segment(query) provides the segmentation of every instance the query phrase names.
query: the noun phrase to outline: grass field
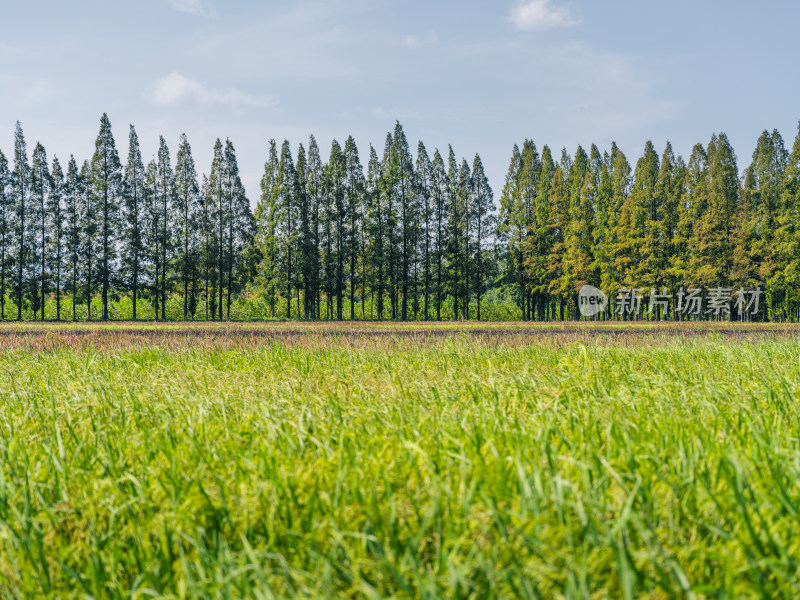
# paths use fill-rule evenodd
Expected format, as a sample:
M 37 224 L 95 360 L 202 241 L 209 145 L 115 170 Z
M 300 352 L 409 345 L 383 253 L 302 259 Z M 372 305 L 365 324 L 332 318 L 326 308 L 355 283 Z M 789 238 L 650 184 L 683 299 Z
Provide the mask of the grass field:
M 800 328 L 794 326 L 711 324 L 473 324 L 463 325 L 335 324 L 119 325 L 0 325 L 0 598 L 800 598 Z

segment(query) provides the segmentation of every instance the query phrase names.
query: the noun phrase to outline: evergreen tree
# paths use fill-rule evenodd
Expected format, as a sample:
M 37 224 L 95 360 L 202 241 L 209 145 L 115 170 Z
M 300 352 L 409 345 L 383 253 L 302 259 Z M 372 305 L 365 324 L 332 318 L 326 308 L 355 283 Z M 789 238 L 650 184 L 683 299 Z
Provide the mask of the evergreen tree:
M 277 287 L 279 281 L 278 260 L 277 220 L 279 213 L 277 203 L 277 186 L 279 162 L 275 140 L 271 139 L 269 143 L 268 159 L 265 163 L 263 175 L 261 181 L 261 195 L 255 211 L 256 233 L 255 243 L 261 251 L 262 259 L 258 284 L 266 294 L 269 302 L 270 310 L 270 318 L 274 318 Z
M 212 319 L 216 317 L 213 309 L 214 291 L 214 282 L 213 278 L 217 245 L 215 241 L 215 204 L 208 176 L 203 173 L 200 191 L 201 199 L 199 231 L 201 242 L 200 268 L 202 273 L 203 285 L 204 317 L 207 321 L 210 314 Z
M 593 224 L 591 253 L 593 257 L 592 269 L 592 280 L 597 282 L 601 289 L 612 278 L 613 252 L 612 240 L 613 236 L 613 229 L 616 224 L 616 216 L 614 208 L 612 174 L 612 157 L 616 150 L 616 146 L 612 142 L 612 151 L 603 155 L 596 197 L 596 207 Z
M 355 305 L 356 301 L 355 288 L 357 282 L 356 269 L 361 250 L 359 243 L 359 235 L 361 228 L 365 183 L 362 166 L 360 162 L 357 146 L 353 137 L 349 136 L 345 144 L 344 153 L 345 172 L 344 177 L 346 225 L 346 234 L 344 242 L 344 254 L 349 261 L 350 309 L 350 319 L 355 321 Z
M 111 124 L 105 112 L 101 119 L 100 130 L 95 145 L 95 151 L 91 164 L 91 195 L 98 208 L 100 245 L 100 253 L 97 264 L 102 296 L 102 320 L 109 320 L 108 303 L 110 290 L 116 270 L 117 254 L 117 235 L 119 223 L 119 212 L 122 183 L 122 169 L 111 130 Z
M 54 156 L 51 173 L 51 187 L 47 205 L 47 219 L 48 243 L 47 254 L 49 258 L 49 266 L 51 283 L 56 295 L 56 320 L 61 321 L 61 305 L 62 279 L 67 247 L 66 243 L 67 239 L 65 224 L 64 199 L 66 185 L 62 168 L 58 159 Z
M 547 270 L 550 281 L 548 288 L 549 294 L 557 298 L 559 306 L 559 319 L 564 320 L 564 301 L 570 292 L 568 287 L 569 281 L 565 276 L 564 263 L 563 259 L 566 252 L 566 236 L 569 228 L 570 212 L 570 196 L 564 169 L 569 169 L 569 161 L 565 150 L 562 150 L 562 159 L 554 172 L 550 192 L 549 230 L 552 242 L 547 260 Z
M 449 221 L 448 188 L 447 174 L 444 167 L 444 162 L 437 148 L 432 163 L 430 184 L 433 214 L 433 246 L 432 257 L 435 264 L 434 268 L 436 308 L 436 321 L 441 320 L 441 312 L 445 291 L 446 277 L 445 262 L 447 246 L 447 225 Z
M 72 298 L 72 321 L 77 320 L 77 305 L 79 294 L 80 273 L 82 266 L 81 246 L 83 235 L 82 229 L 84 222 L 81 211 L 82 205 L 82 198 L 84 186 L 75 160 L 72 155 L 68 164 L 64 190 L 64 223 L 66 270 L 69 280 L 69 284 L 66 289 L 70 290 Z
M 421 140 L 418 145 L 416 169 L 416 181 L 417 187 L 416 192 L 418 199 L 420 239 L 419 255 L 422 266 L 423 310 L 423 317 L 425 321 L 429 321 L 429 303 L 431 287 L 432 254 L 431 250 L 432 232 L 434 213 L 432 201 L 433 178 L 432 165 L 424 145 Z
M 665 275 L 667 269 L 673 227 L 673 212 L 675 200 L 674 180 L 675 158 L 671 146 L 668 142 L 660 162 L 651 143 L 645 145 L 645 156 L 640 163 L 643 167 L 640 173 L 639 164 L 634 181 L 634 194 L 641 194 L 644 224 L 640 236 L 642 242 L 641 257 L 642 261 L 637 270 L 637 283 L 643 287 L 660 289 L 666 284 Z
M 520 173 L 522 169 L 522 159 L 519 147 L 515 144 L 512 150 L 512 154 L 500 200 L 500 210 L 498 222 L 498 236 L 506 250 L 506 265 L 504 279 L 509 285 L 514 285 L 517 290 L 517 302 L 523 312 L 523 321 L 528 317 L 525 312 L 526 284 L 525 265 L 527 238 L 527 226 L 522 206 L 520 188 Z
M 158 321 L 160 314 L 159 308 L 160 298 L 160 276 L 163 266 L 162 260 L 163 230 L 162 222 L 163 216 L 160 198 L 160 181 L 158 165 L 156 159 L 151 159 L 145 170 L 145 182 L 146 190 L 144 196 L 146 204 L 145 210 L 146 214 L 145 221 L 147 226 L 144 243 L 145 257 L 142 267 L 142 275 L 147 284 L 149 295 L 152 301 L 153 315 L 154 320 Z
M 579 147 L 568 180 L 570 187 L 569 222 L 565 232 L 565 253 L 563 262 L 562 289 L 566 294 L 571 312 L 576 309 L 575 299 L 578 289 L 585 284 L 596 282 L 591 281 L 593 259 L 591 252 L 593 242 L 592 227 L 595 220 L 594 207 L 596 205 L 599 182 L 590 169 L 587 154 Z M 583 182 L 578 190 L 577 181 L 582 178 Z
M 297 261 L 298 279 L 297 294 L 302 288 L 303 298 L 303 318 L 307 320 L 313 315 L 314 295 L 312 287 L 314 279 L 313 269 L 315 264 L 312 257 L 314 249 L 314 237 L 312 232 L 313 220 L 313 212 L 309 199 L 307 178 L 308 174 L 308 163 L 304 146 L 300 144 L 298 150 L 296 165 L 297 183 L 297 213 L 299 218 L 297 247 L 299 256 Z M 298 298 L 298 313 L 299 311 L 299 296 Z
M 370 267 L 371 282 L 370 287 L 376 298 L 377 312 L 375 316 L 379 321 L 383 319 L 384 306 L 383 300 L 386 283 L 387 268 L 385 251 L 386 239 L 386 213 L 381 186 L 381 165 L 374 147 L 370 146 L 370 156 L 368 164 L 365 191 L 366 220 L 369 243 L 367 254 Z
M 278 249 L 279 280 L 286 294 L 286 317 L 291 319 L 291 309 L 292 291 L 298 280 L 297 266 L 299 253 L 295 251 L 299 233 L 298 228 L 300 220 L 298 203 L 299 189 L 299 184 L 290 146 L 288 141 L 284 141 L 281 150 L 276 187 L 276 215 L 275 219 L 277 226 L 276 233 Z
M 453 149 L 449 146 L 447 181 L 447 196 L 448 212 L 446 262 L 447 268 L 447 289 L 453 300 L 453 320 L 457 320 L 460 315 L 460 297 L 462 288 L 460 284 L 460 275 L 463 271 L 463 258 L 462 247 L 464 236 L 464 205 L 460 201 L 460 196 L 463 197 L 463 193 L 459 184 L 467 182 L 466 172 L 460 172 Z
M 490 234 L 495 228 L 493 192 L 486 177 L 480 157 L 476 154 L 473 162 L 472 173 L 472 188 L 471 207 L 468 213 L 472 221 L 471 229 L 474 237 L 474 288 L 476 296 L 476 320 L 481 321 L 481 299 L 484 292 L 485 281 L 490 273 L 490 264 L 487 259 L 490 249 L 487 244 Z
M 32 155 L 31 174 L 31 197 L 30 201 L 31 215 L 31 225 L 33 229 L 33 242 L 31 246 L 33 261 L 36 265 L 36 273 L 31 280 L 30 296 L 34 315 L 40 310 L 40 321 L 45 319 L 45 299 L 47 283 L 47 275 L 46 271 L 48 242 L 47 235 L 47 200 L 50 193 L 50 176 L 45 148 L 38 142 Z
M 527 168 L 533 170 L 533 175 L 538 182 L 533 208 L 529 215 L 530 221 L 527 225 L 526 235 L 525 269 L 533 296 L 529 297 L 533 305 L 527 303 L 526 313 L 523 318 L 533 319 L 535 308 L 541 321 L 545 307 L 545 300 L 548 290 L 547 269 L 547 257 L 550 252 L 552 240 L 549 235 L 550 192 L 555 166 L 550 149 L 545 144 L 537 167 L 535 159 Z M 531 158 L 536 159 L 535 145 Z
M 12 187 L 14 199 L 14 227 L 13 234 L 16 241 L 16 280 L 14 292 L 17 309 L 17 320 L 21 321 L 25 289 L 31 269 L 31 249 L 34 244 L 30 213 L 31 213 L 30 200 L 31 169 L 28 162 L 26 144 L 20 123 L 17 121 L 15 132 L 14 163 L 14 170 L 12 174 Z
M 307 162 L 305 173 L 305 191 L 310 212 L 310 226 L 311 243 L 309 272 L 310 270 L 310 303 L 312 310 L 312 317 L 316 319 L 320 318 L 321 302 L 321 270 L 322 266 L 320 261 L 321 253 L 321 210 L 324 179 L 323 166 L 317 142 L 312 134 L 309 139 Z
M 782 242 L 790 242 L 785 238 L 786 228 L 778 225 L 778 221 L 785 224 L 792 207 L 782 203 L 786 171 L 789 155 L 784 146 L 782 136 L 776 131 L 770 132 L 764 131 L 758 140 L 751 165 L 745 171 L 740 200 L 734 218 L 732 240 L 733 250 L 732 281 L 736 286 L 751 288 L 763 282 L 767 284 L 767 293 L 770 299 L 787 298 L 786 294 L 793 295 L 791 288 L 785 286 L 783 272 L 788 263 L 779 265 L 776 250 L 781 244 L 775 242 L 775 236 L 779 234 Z
M 230 313 L 232 301 L 232 294 L 244 288 L 250 276 L 250 262 L 257 263 L 257 256 L 252 256 L 253 261 L 248 261 L 247 250 L 251 248 L 253 240 L 253 219 L 248 200 L 239 173 L 238 164 L 234 147 L 230 140 L 226 140 L 225 153 L 225 191 L 227 202 L 227 288 L 226 319 L 230 321 Z
M 675 290 L 686 283 L 686 270 L 688 263 L 688 250 L 689 230 L 687 226 L 688 222 L 688 209 L 686 183 L 687 169 L 682 157 L 673 155 L 669 143 L 661 162 L 661 170 L 656 190 L 658 201 L 665 206 L 666 224 L 665 230 L 667 237 L 666 246 L 668 250 L 664 255 L 665 267 L 665 286 L 669 289 Z
M 342 320 L 343 298 L 345 272 L 344 267 L 346 258 L 345 253 L 347 216 L 345 194 L 346 160 L 339 143 L 333 139 L 330 157 L 324 169 L 324 184 L 323 237 L 325 241 L 323 255 L 323 267 L 325 274 L 329 319 L 333 313 L 333 303 L 335 298 L 337 320 Z
M 380 183 L 379 187 L 385 218 L 385 244 L 387 276 L 387 290 L 389 297 L 391 319 L 396 319 L 398 315 L 398 293 L 400 285 L 400 275 L 401 269 L 397 258 L 400 254 L 400 238 L 399 231 L 400 227 L 397 207 L 395 203 L 396 197 L 394 193 L 394 177 L 392 163 L 392 157 L 394 140 L 391 133 L 387 133 L 385 140 L 383 157 L 380 163 L 381 169 Z
M 517 216 L 520 225 L 524 231 L 522 235 L 522 258 L 520 294 L 520 304 L 522 308 L 524 321 L 531 318 L 531 298 L 537 283 L 534 279 L 534 274 L 537 261 L 540 240 L 535 236 L 542 223 L 537 222 L 537 217 L 542 216 L 537 210 L 537 201 L 540 189 L 541 162 L 536 146 L 532 140 L 526 139 L 523 144 L 520 160 L 520 165 L 515 188 L 518 198 L 516 205 L 519 212 Z
M 622 283 L 624 273 L 629 267 L 629 263 L 623 262 L 630 257 L 618 255 L 617 251 L 621 242 L 619 235 L 626 228 L 621 226 L 622 213 L 629 195 L 632 169 L 624 153 L 613 144 L 609 158 L 611 200 L 606 227 L 608 234 L 607 240 L 604 244 L 609 261 L 603 264 L 605 268 L 601 268 L 601 284 L 608 294 L 613 308 L 613 302 Z
M 404 322 L 408 318 L 408 301 L 410 282 L 410 276 L 414 250 L 414 242 L 418 225 L 418 214 L 415 195 L 414 166 L 406 136 L 400 123 L 396 122 L 392 140 L 390 159 L 384 166 L 388 167 L 385 174 L 387 186 L 389 187 L 395 214 L 399 217 L 399 227 L 400 263 L 399 276 L 402 298 L 400 317 Z
M 98 267 L 98 257 L 102 251 L 102 206 L 96 203 L 92 187 L 94 173 L 88 160 L 83 162 L 78 178 L 79 184 L 79 195 L 78 212 L 81 218 L 80 228 L 80 241 L 81 275 L 85 283 L 87 310 L 87 321 L 92 319 L 91 305 L 96 283 L 100 277 L 100 271 Z
M 759 276 L 766 284 L 772 319 L 782 320 L 796 313 L 800 299 L 797 294 L 800 289 L 800 216 L 800 123 L 798 131 L 791 153 L 786 156 L 782 149 L 782 140 L 771 140 L 772 154 L 771 166 L 753 169 L 761 178 L 762 198 L 761 204 L 770 204 L 775 201 L 774 196 L 776 190 L 781 190 L 775 211 L 774 223 L 775 227 L 770 236 L 769 264 L 760 266 Z M 762 214 L 768 210 L 761 210 Z
M 226 258 L 224 241 L 227 228 L 228 215 L 226 209 L 224 187 L 226 164 L 222 142 L 218 138 L 214 145 L 212 164 L 208 184 L 208 193 L 211 199 L 212 208 L 211 212 L 213 226 L 212 241 L 214 249 L 210 276 L 212 283 L 211 306 L 212 319 L 223 320 L 223 297 L 225 265 Z
M 625 287 L 630 288 L 653 286 L 658 275 L 659 254 L 658 243 L 660 234 L 654 233 L 648 238 L 648 234 L 655 231 L 658 220 L 656 205 L 656 185 L 660 168 L 658 156 L 651 141 L 647 140 L 644 153 L 637 163 L 633 179 L 632 189 L 622 209 L 617 237 L 618 245 L 616 249 L 617 267 Z
M 200 192 L 195 165 L 190 146 L 186 134 L 181 134 L 174 176 L 174 225 L 173 232 L 176 245 L 175 264 L 183 294 L 183 319 L 187 320 L 190 313 L 193 319 L 197 302 L 197 291 L 195 285 L 198 278 L 199 264 L 199 237 L 201 205 Z
M 732 250 L 730 241 L 732 226 L 732 219 L 738 203 L 739 182 L 735 155 L 726 135 L 713 136 L 707 150 L 708 162 L 708 170 L 705 194 L 706 209 L 699 217 L 695 225 L 698 248 L 695 275 L 699 284 L 703 287 L 713 287 L 728 284 L 731 267 Z
M 175 176 L 171 166 L 169 150 L 164 138 L 160 136 L 157 157 L 155 177 L 155 212 L 154 216 L 156 228 L 157 248 L 160 253 L 158 264 L 161 270 L 156 269 L 155 278 L 155 293 L 160 298 L 161 314 L 161 319 L 166 320 L 166 306 L 168 287 L 168 274 L 175 240 L 174 231 Z
M 137 134 L 132 124 L 129 133 L 129 153 L 124 175 L 122 216 L 121 257 L 123 288 L 130 291 L 132 295 L 132 319 L 137 320 L 137 302 L 140 292 L 143 274 L 146 267 L 145 237 L 150 226 L 149 219 L 152 216 L 147 209 L 150 202 L 147 197 L 146 175 L 142 159 Z
M 472 232 L 471 198 L 473 186 L 471 173 L 468 164 L 464 158 L 462 160 L 458 175 L 458 190 L 456 196 L 457 207 L 456 214 L 460 217 L 458 221 L 459 233 L 459 241 L 456 251 L 460 256 L 455 263 L 460 267 L 454 271 L 454 295 L 463 294 L 463 318 L 469 321 L 470 288 L 472 269 L 473 250 L 471 246 Z
M 10 271 L 12 232 L 13 206 L 13 195 L 11 174 L 8 167 L 8 162 L 4 154 L 0 150 L 0 320 L 5 320 L 6 284 Z
M 686 283 L 695 286 L 699 284 L 698 271 L 702 261 L 700 253 L 701 243 L 700 237 L 701 230 L 698 224 L 707 207 L 707 191 L 708 157 L 706 150 L 702 144 L 696 144 L 693 148 L 687 167 L 686 178 L 686 209 L 684 213 L 686 224 L 681 228 L 688 233 L 688 256 L 686 272 Z

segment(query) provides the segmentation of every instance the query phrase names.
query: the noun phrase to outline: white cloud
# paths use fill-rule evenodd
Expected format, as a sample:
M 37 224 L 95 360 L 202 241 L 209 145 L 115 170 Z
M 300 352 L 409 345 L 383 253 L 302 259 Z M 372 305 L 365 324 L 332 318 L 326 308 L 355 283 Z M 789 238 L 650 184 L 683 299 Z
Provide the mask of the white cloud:
M 216 15 L 216 8 L 210 1 L 198 0 L 172 0 L 172 6 L 178 11 L 194 15 L 206 17 L 212 17 Z
M 577 24 L 578 20 L 572 16 L 568 8 L 553 5 L 550 0 L 524 0 L 511 7 L 510 19 L 518 29 L 527 30 L 540 30 L 565 27 Z
M 411 34 L 404 36 L 401 41 L 403 45 L 409 48 L 415 48 L 427 45 L 432 45 L 438 42 L 438 36 L 435 32 L 431 32 L 422 37 Z
M 158 80 L 148 95 L 148 99 L 151 103 L 164 106 L 175 105 L 190 102 L 201 104 L 218 104 L 227 105 L 237 109 L 248 108 L 260 108 L 274 106 L 275 100 L 272 96 L 254 95 L 231 88 L 217 89 L 207 87 L 176 72 L 172 72 Z

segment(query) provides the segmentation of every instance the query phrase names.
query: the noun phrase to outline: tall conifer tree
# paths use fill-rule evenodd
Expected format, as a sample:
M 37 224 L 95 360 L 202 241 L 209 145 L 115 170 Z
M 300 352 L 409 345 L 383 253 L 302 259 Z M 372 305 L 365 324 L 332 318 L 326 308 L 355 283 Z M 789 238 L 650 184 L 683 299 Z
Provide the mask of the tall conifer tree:
M 47 220 L 47 200 L 50 193 L 50 176 L 45 149 L 41 144 L 37 142 L 32 156 L 31 173 L 31 223 L 34 233 L 31 248 L 36 271 L 31 281 L 30 294 L 34 316 L 40 310 L 40 321 L 45 319 L 45 305 L 47 282 L 47 275 L 46 271 L 48 255 Z
M 359 245 L 365 185 L 363 170 L 355 141 L 352 136 L 349 136 L 344 146 L 345 178 L 344 184 L 345 192 L 346 231 L 345 242 L 345 255 L 349 264 L 349 277 L 350 319 L 355 321 L 355 304 L 356 299 L 355 288 L 357 281 L 357 267 L 361 253 L 361 249 Z
M 226 140 L 225 151 L 226 174 L 225 185 L 228 218 L 227 225 L 227 284 L 226 319 L 230 321 L 231 315 L 232 295 L 243 287 L 250 266 L 247 261 L 246 251 L 251 245 L 253 241 L 253 219 L 249 203 L 240 177 L 237 159 L 234 146 L 230 140 Z
M 183 296 L 183 319 L 187 320 L 190 313 L 194 317 L 197 292 L 194 285 L 198 278 L 200 217 L 201 209 L 200 190 L 194 160 L 186 134 L 181 134 L 174 176 L 174 224 L 173 231 L 175 243 L 175 265 Z
M 281 150 L 276 183 L 276 215 L 279 275 L 280 288 L 285 291 L 286 305 L 286 317 L 291 318 L 291 308 L 292 292 L 298 281 L 298 253 L 296 247 L 299 232 L 298 227 L 300 220 L 298 203 L 299 189 L 299 184 L 290 146 L 288 141 L 284 141 Z
M 396 122 L 392 139 L 391 154 L 387 172 L 387 183 L 391 190 L 392 203 L 399 218 L 399 227 L 400 263 L 399 275 L 402 298 L 400 317 L 404 322 L 408 318 L 408 300 L 414 249 L 414 242 L 418 225 L 418 214 L 415 193 L 414 166 L 406 136 L 400 123 Z
M 420 247 L 419 251 L 422 268 L 423 306 L 423 317 L 425 321 L 429 320 L 429 305 L 431 286 L 432 255 L 431 251 L 432 239 L 432 230 L 434 214 L 432 200 L 432 192 L 433 182 L 432 165 L 424 144 L 420 140 L 417 151 L 416 176 L 418 203 L 420 214 L 419 224 L 420 228 Z
M 66 185 L 62 168 L 58 159 L 54 156 L 51 173 L 51 186 L 47 206 L 48 249 L 50 280 L 52 288 L 55 292 L 56 310 L 56 320 L 61 321 L 61 301 L 62 283 L 66 252 L 66 237 L 64 202 L 65 189 Z
M 298 241 L 297 246 L 299 254 L 298 261 L 298 270 L 299 274 L 297 292 L 299 296 L 302 288 L 303 302 L 303 318 L 307 320 L 312 317 L 314 310 L 314 295 L 313 288 L 315 263 L 313 259 L 314 245 L 314 236 L 312 231 L 313 223 L 313 208 L 310 203 L 310 199 L 308 191 L 308 162 L 304 146 L 300 144 L 298 150 L 296 165 L 297 181 L 297 210 L 299 222 L 298 227 Z M 299 297 L 298 299 L 298 312 L 299 310 Z
M 505 249 L 505 282 L 516 287 L 517 302 L 523 312 L 523 321 L 527 318 L 525 310 L 526 287 L 525 264 L 527 237 L 527 229 L 522 208 L 519 180 L 522 167 L 522 159 L 518 145 L 514 144 L 510 161 L 502 193 L 500 199 L 500 209 L 498 223 L 498 236 Z
M 306 192 L 311 213 L 310 229 L 312 241 L 311 264 L 310 268 L 312 280 L 311 285 L 313 318 L 319 319 L 321 315 L 321 264 L 320 260 L 321 254 L 321 211 L 323 187 L 323 166 L 318 145 L 312 134 L 309 139 L 307 164 L 305 178 Z
M 369 258 L 371 278 L 370 286 L 374 296 L 374 301 L 370 304 L 375 306 L 376 310 L 375 316 L 379 321 L 383 319 L 384 306 L 383 301 L 387 272 L 385 259 L 386 231 L 386 214 L 383 195 L 381 188 L 381 167 L 377 153 L 371 144 L 367 170 L 366 187 L 366 219 L 369 244 L 367 254 Z
M 137 307 L 146 260 L 145 237 L 150 225 L 148 220 L 151 216 L 147 209 L 149 202 L 146 196 L 148 192 L 144 165 L 142 160 L 137 133 L 131 124 L 129 134 L 129 152 L 124 175 L 122 217 L 121 263 L 124 287 L 132 293 L 132 319 L 136 320 L 138 316 Z
M 255 220 L 257 229 L 256 238 L 256 243 L 262 255 L 262 261 L 260 267 L 259 283 L 266 292 L 270 310 L 270 319 L 275 317 L 276 289 L 279 279 L 278 258 L 277 220 L 279 213 L 277 203 L 278 198 L 277 191 L 279 161 L 275 139 L 271 139 L 269 143 L 268 156 L 260 183 L 261 195 L 256 207 Z
M 441 320 L 442 303 L 444 299 L 446 280 L 446 267 L 445 263 L 447 246 L 447 226 L 449 219 L 448 190 L 447 174 L 445 170 L 443 158 L 436 148 L 431 166 L 431 180 L 430 184 L 433 214 L 433 252 L 435 285 L 436 321 Z
M 323 228 L 325 243 L 323 263 L 325 274 L 329 318 L 333 315 L 335 300 L 336 319 L 343 320 L 343 299 L 345 272 L 345 261 L 346 227 L 347 223 L 345 189 L 346 167 L 345 156 L 339 143 L 333 139 L 329 160 L 324 169 L 324 224 Z
M 16 270 L 15 299 L 17 307 L 17 320 L 21 320 L 24 300 L 25 288 L 30 269 L 31 248 L 33 244 L 33 228 L 31 224 L 30 189 L 31 171 L 27 156 L 26 144 L 20 123 L 16 122 L 14 156 L 14 170 L 12 174 L 12 187 L 14 199 L 14 237 L 16 241 Z
M 0 320 L 6 320 L 5 309 L 7 282 L 10 273 L 11 245 L 12 240 L 13 198 L 11 175 L 5 155 L 0 150 Z
M 101 119 L 100 131 L 96 140 L 91 166 L 91 190 L 92 198 L 97 207 L 99 222 L 100 252 L 97 263 L 102 297 L 102 320 L 109 320 L 109 296 L 116 272 L 117 252 L 117 235 L 119 224 L 119 214 L 122 180 L 122 169 L 111 130 L 111 124 L 105 112 Z
M 472 206 L 469 214 L 472 220 L 472 230 L 474 238 L 474 289 L 476 296 L 476 320 L 481 321 L 481 299 L 484 292 L 485 281 L 490 273 L 489 252 L 488 241 L 495 226 L 493 193 L 485 174 L 480 156 L 476 154 L 473 162 L 472 173 Z
M 84 188 L 75 158 L 71 156 L 68 164 L 64 190 L 64 221 L 66 272 L 70 282 L 67 288 L 71 292 L 72 302 L 72 321 L 77 320 L 77 306 L 79 293 L 80 275 L 82 265 L 81 246 L 83 235 L 82 227 L 83 223 L 81 198 Z
M 80 235 L 81 275 L 85 284 L 87 311 L 87 320 L 92 320 L 92 301 L 96 284 L 100 278 L 98 265 L 102 250 L 102 207 L 97 204 L 92 188 L 93 170 L 88 160 L 83 162 L 78 178 L 79 184 L 79 213 L 81 217 Z

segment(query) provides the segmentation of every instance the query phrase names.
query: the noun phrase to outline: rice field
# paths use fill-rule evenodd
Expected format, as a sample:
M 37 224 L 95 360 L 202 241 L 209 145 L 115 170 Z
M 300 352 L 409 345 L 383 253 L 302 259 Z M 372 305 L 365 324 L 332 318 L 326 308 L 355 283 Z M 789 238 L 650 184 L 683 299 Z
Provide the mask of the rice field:
M 345 324 L 21 324 L 0 324 L 0 598 L 429 598 L 697 598 L 800 598 L 800 326 L 758 324 L 597 323 Z

